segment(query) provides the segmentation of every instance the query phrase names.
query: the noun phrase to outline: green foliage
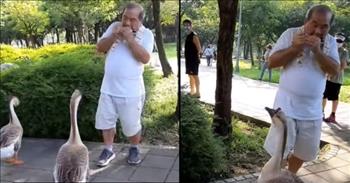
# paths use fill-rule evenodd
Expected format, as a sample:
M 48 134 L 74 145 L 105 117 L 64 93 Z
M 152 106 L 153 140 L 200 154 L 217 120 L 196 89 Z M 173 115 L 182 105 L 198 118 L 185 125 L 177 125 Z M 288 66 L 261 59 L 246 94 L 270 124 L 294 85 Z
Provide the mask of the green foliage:
M 167 56 L 170 62 L 170 60 L 176 60 L 177 58 L 176 47 L 176 43 L 164 43 L 165 51 Z
M 4 8 L 3 12 L 4 16 L 2 20 L 5 25 L 5 27 L 18 32 L 23 36 L 30 39 L 35 42 L 37 37 L 43 37 L 45 30 L 49 23 L 49 18 L 47 13 L 40 10 L 40 7 L 42 3 L 41 1 L 27 1 L 29 2 L 21 1 L 4 1 Z M 8 24 L 11 26 L 6 26 Z
M 40 49 L 31 49 L 29 48 L 25 49 L 15 48 L 9 45 L 1 44 L 0 45 L 1 49 L 0 50 L 0 61 L 3 63 L 12 63 L 21 64 L 22 61 L 23 63 L 24 58 L 26 58 L 32 61 L 40 61 L 44 59 L 55 57 L 62 54 L 68 54 L 72 52 L 73 50 L 76 52 L 88 52 L 90 55 L 94 52 L 92 48 L 94 47 L 91 45 L 81 45 L 79 46 L 75 44 L 66 44 L 50 45 L 43 47 L 38 48 Z
M 188 96 L 181 96 L 181 128 L 180 132 L 181 136 L 181 150 L 182 154 L 181 161 L 181 182 L 207 182 L 221 176 L 227 172 L 227 163 L 225 159 L 225 149 L 221 140 L 215 138 L 212 132 L 210 119 L 211 119 L 204 107 L 195 99 L 193 99 Z
M 78 110 L 78 122 L 82 140 L 100 141 L 100 135 L 94 126 L 97 106 L 103 74 L 103 63 L 104 57 L 95 54 L 95 49 L 93 45 L 81 45 L 64 44 L 60 45 L 53 45 L 30 51 L 29 57 L 33 60 L 33 63 L 28 65 L 22 65 L 18 68 L 1 73 L 0 106 L 0 115 L 1 119 L 0 126 L 5 125 L 8 121 L 7 95 L 16 95 L 22 103 L 16 109 L 18 115 L 22 123 L 25 136 L 45 138 L 67 138 L 69 134 L 70 123 L 69 122 L 69 103 L 70 97 L 75 88 L 82 91 L 83 97 Z M 174 115 L 176 103 L 176 77 L 171 77 L 163 80 L 160 75 L 146 67 L 144 74 L 145 85 L 147 94 L 143 117 L 146 131 L 145 141 L 154 144 L 167 144 L 176 145 L 178 142 L 178 127 Z M 118 135 L 123 139 L 122 134 Z M 24 49 L 18 52 L 28 50 Z
M 176 15 L 178 14 L 179 6 L 179 2 L 177 1 L 166 1 L 162 2 L 161 0 L 160 12 L 161 24 L 164 25 L 175 25 Z
M 84 50 L 83 46 L 61 55 L 57 54 L 42 61 L 5 72 L 2 76 L 1 100 L 3 104 L 5 96 L 12 95 L 18 96 L 21 101 L 21 105 L 17 107 L 17 112 L 23 126 L 25 136 L 38 137 L 63 138 L 67 138 L 69 134 L 69 102 L 71 94 L 76 88 L 81 90 L 83 94 L 83 98 L 79 110 L 79 127 L 82 138 L 86 140 L 98 140 L 99 136 L 98 132 L 94 128 L 94 117 L 98 99 L 100 84 L 102 80 L 103 73 L 103 69 L 102 61 L 98 63 L 93 63 L 94 56 Z M 8 112 L 6 108 L 1 108 L 1 114 L 4 120 Z M 8 122 L 2 121 L 1 126 Z

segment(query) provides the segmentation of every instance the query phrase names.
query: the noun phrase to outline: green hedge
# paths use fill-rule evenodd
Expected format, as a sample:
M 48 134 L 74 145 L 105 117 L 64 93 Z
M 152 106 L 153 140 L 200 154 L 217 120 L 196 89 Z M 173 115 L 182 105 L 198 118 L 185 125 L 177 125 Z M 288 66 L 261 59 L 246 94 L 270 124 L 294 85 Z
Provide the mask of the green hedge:
M 25 49 L 16 50 L 29 58 L 33 61 L 24 65 L 22 60 L 9 60 L 17 57 L 8 53 L 6 58 L 7 62 L 15 62 L 21 66 L 16 69 L 11 69 L 1 73 L 0 104 L 0 127 L 8 123 L 8 106 L 7 96 L 12 95 L 18 96 L 22 104 L 15 108 L 24 129 L 24 135 L 29 137 L 52 138 L 67 138 L 69 135 L 70 122 L 69 111 L 69 105 L 70 97 L 75 88 L 80 89 L 83 95 L 78 111 L 78 122 L 81 138 L 85 140 L 96 141 L 101 141 L 101 133 L 94 128 L 95 116 L 103 75 L 103 66 L 104 58 L 95 54 L 95 49 L 93 45 L 63 45 L 52 45 L 35 50 Z M 156 106 L 151 104 L 147 100 L 145 108 L 145 117 L 146 125 L 151 126 L 165 121 L 170 124 L 164 125 L 158 125 L 166 132 L 165 126 L 173 130 L 177 129 L 172 115 L 174 114 L 176 101 L 176 82 L 170 81 L 171 77 L 166 81 L 146 67 L 144 75 L 147 95 L 150 100 L 155 101 Z M 172 88 L 159 93 L 155 91 L 159 83 L 168 88 Z M 156 129 L 148 128 L 150 132 L 155 133 Z M 167 82 L 173 85 L 163 83 Z M 161 95 L 161 98 L 156 96 Z
M 211 127 L 210 117 L 204 108 L 198 101 L 187 96 L 181 96 L 181 126 L 180 130 L 181 134 L 181 153 L 181 182 L 207 182 L 213 179 L 223 176 L 227 171 L 227 160 L 225 160 L 225 149 L 222 141 L 214 137 Z

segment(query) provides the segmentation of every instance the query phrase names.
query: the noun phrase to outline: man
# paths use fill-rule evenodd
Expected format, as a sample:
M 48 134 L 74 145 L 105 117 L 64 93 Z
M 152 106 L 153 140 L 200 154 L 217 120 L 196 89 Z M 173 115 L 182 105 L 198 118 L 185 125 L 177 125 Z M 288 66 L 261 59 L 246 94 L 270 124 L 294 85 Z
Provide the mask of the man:
M 187 35 L 185 43 L 185 60 L 186 72 L 189 76 L 190 86 L 190 95 L 196 97 L 196 98 L 200 98 L 200 82 L 198 76 L 198 72 L 200 61 L 200 56 L 202 55 L 201 51 L 201 47 L 198 35 L 193 31 L 192 27 L 192 23 L 191 21 L 187 19 L 183 21 L 184 30 Z
M 102 130 L 103 139 L 105 146 L 99 158 L 97 166 L 107 166 L 111 160 L 115 158 L 115 154 L 113 151 L 113 142 L 115 134 L 116 120 L 120 120 L 123 132 L 129 139 L 131 143 L 127 162 L 133 166 L 141 162 L 138 146 L 141 136 L 141 123 L 140 118 L 144 102 L 145 90 L 143 79 L 143 65 L 149 62 L 154 43 L 154 38 L 152 32 L 141 24 L 144 17 L 144 10 L 139 4 L 133 3 L 128 3 L 124 9 L 122 15 L 122 21 L 112 23 L 97 43 L 97 51 L 102 52 L 107 52 L 105 65 L 104 76 L 101 88 L 101 93 L 96 114 L 96 129 Z
M 213 47 L 209 44 L 207 47 L 206 49 L 205 47 L 204 54 L 206 56 L 207 62 L 207 66 L 211 66 L 211 60 L 214 56 L 214 48 L 211 48 Z
M 286 123 L 288 127 L 287 143 L 284 155 L 288 162 L 288 168 L 291 172 L 296 173 L 304 162 L 314 160 L 318 152 L 320 140 L 322 120 L 322 95 L 326 81 L 326 74 L 337 74 L 339 67 L 339 58 L 335 39 L 328 34 L 334 18 L 334 15 L 329 7 L 325 5 L 317 5 L 310 8 L 307 13 L 305 18 L 304 25 L 300 27 L 287 29 L 280 37 L 270 53 L 269 62 L 269 68 L 283 67 L 280 77 L 279 87 L 275 97 L 274 108 L 280 108 L 284 111 L 288 118 Z M 274 137 L 277 132 L 272 126 L 266 139 L 264 147 L 271 155 L 276 145 Z
M 269 75 L 269 82 L 271 82 L 271 80 L 272 72 L 270 68 L 268 68 L 268 58 L 272 49 L 272 45 L 270 44 L 269 43 L 266 47 L 266 49 L 264 55 L 264 59 L 262 64 L 263 64 L 259 80 L 261 81 L 262 80 L 266 69 L 268 69 Z
M 338 102 L 339 94 L 343 80 L 344 70 L 347 66 L 348 59 L 349 57 L 348 52 L 343 46 L 343 44 L 345 40 L 345 36 L 343 33 L 339 33 L 335 35 L 335 36 L 338 48 L 338 51 L 340 59 L 340 70 L 338 74 L 336 75 L 329 76 L 326 83 L 326 88 L 324 92 L 323 99 L 323 112 L 327 102 L 327 99 L 332 101 L 332 112 L 328 118 L 324 119 L 325 122 L 333 123 L 337 123 L 335 114 L 338 106 Z

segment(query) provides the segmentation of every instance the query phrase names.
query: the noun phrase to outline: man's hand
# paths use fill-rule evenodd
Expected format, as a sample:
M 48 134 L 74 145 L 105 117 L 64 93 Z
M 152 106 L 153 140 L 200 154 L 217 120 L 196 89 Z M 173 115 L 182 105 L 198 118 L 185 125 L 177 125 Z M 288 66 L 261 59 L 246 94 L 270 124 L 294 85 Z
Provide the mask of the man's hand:
M 127 41 L 128 42 L 129 42 L 134 39 L 134 35 L 132 29 L 129 27 L 121 27 L 118 34 L 122 39 Z
M 315 53 L 317 53 L 321 51 L 320 44 L 321 46 L 321 39 L 318 37 L 314 35 L 310 35 L 312 36 L 306 36 L 305 40 L 305 44 L 310 47 L 311 50 Z
M 300 33 L 296 34 L 293 38 L 292 43 L 292 47 L 297 50 L 300 51 L 302 51 L 306 40 L 306 37 L 304 33 Z
M 117 40 L 117 39 L 120 40 L 121 40 L 120 32 L 122 27 L 121 26 L 117 24 L 113 29 L 112 33 L 113 37 Z

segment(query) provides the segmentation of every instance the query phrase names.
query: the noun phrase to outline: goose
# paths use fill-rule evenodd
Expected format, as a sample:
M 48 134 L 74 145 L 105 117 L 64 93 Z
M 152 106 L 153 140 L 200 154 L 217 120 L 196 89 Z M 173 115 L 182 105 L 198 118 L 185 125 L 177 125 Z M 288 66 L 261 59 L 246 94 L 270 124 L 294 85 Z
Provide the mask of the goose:
M 272 126 L 277 129 L 278 132 L 275 138 L 278 139 L 277 142 L 275 152 L 268 162 L 263 166 L 261 173 L 258 178 L 257 183 L 276 183 L 280 182 L 287 183 L 302 183 L 303 181 L 294 174 L 286 170 L 281 170 L 282 166 L 282 159 L 284 154 L 284 150 L 286 145 L 287 135 L 287 122 L 286 117 L 283 111 L 279 108 L 275 110 L 265 107 L 270 116 L 272 120 Z
M 10 98 L 9 104 L 10 116 L 9 123 L 1 128 L 0 131 L 0 155 L 1 159 L 6 159 L 6 162 L 15 165 L 19 165 L 24 163 L 23 161 L 18 159 L 18 153 L 20 149 L 21 145 L 22 137 L 23 133 L 23 129 L 19 120 L 15 112 L 14 107 L 19 105 L 20 102 L 18 98 L 14 96 L 13 96 L 11 97 Z
M 89 161 L 88 150 L 81 140 L 78 128 L 77 121 L 77 111 L 79 103 L 81 99 L 81 93 L 79 90 L 75 90 L 71 97 L 70 106 L 70 121 L 71 125 L 69 138 L 67 142 L 61 146 L 58 152 L 54 169 L 53 176 L 55 182 L 86 182 L 88 178 L 89 166 Z

